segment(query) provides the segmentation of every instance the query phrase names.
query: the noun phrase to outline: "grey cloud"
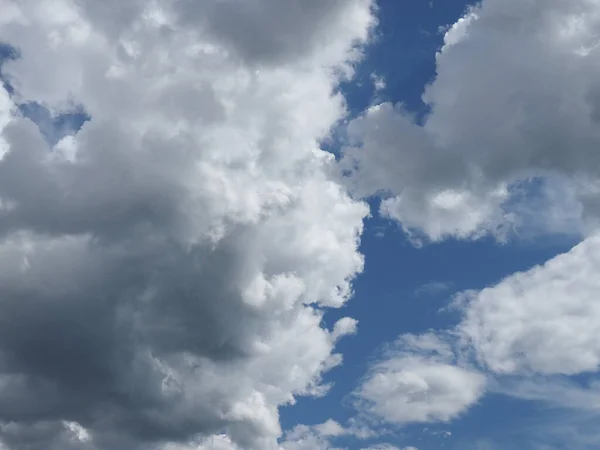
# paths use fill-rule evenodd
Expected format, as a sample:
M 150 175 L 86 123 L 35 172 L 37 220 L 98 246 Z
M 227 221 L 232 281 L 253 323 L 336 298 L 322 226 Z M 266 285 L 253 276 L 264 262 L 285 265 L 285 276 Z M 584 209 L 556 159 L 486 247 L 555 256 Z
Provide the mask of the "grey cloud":
M 223 45 L 238 58 L 250 65 L 274 65 L 288 63 L 312 57 L 321 50 L 333 47 L 346 47 L 350 44 L 360 44 L 366 37 L 375 20 L 375 15 L 364 14 L 365 10 L 375 9 L 372 0 L 334 0 L 326 2 L 315 0 L 302 1 L 292 0 L 281 2 L 274 0 L 216 0 L 205 2 L 198 2 L 191 0 L 177 0 L 161 5 L 161 9 L 176 19 L 177 26 L 199 34 L 201 38 Z M 147 6 L 142 2 L 137 1 L 124 4 L 117 1 L 109 1 L 99 4 L 91 0 L 80 2 L 83 12 L 110 36 L 115 36 L 126 30 L 139 18 L 139 13 Z M 161 36 L 166 39 L 175 36 L 174 28 L 170 25 L 161 27 Z
M 533 177 L 547 178 L 552 186 L 555 179 L 577 193 L 569 205 L 557 197 L 554 212 L 566 209 L 574 211 L 573 220 L 556 222 L 553 212 L 536 222 L 535 227 L 547 220 L 551 232 L 561 230 L 579 232 L 577 221 L 584 222 L 584 233 L 590 233 L 597 225 L 597 183 L 600 176 L 597 147 L 600 140 L 596 118 L 598 37 L 596 32 L 599 15 L 598 5 L 586 1 L 558 2 L 530 2 L 485 0 L 446 32 L 444 45 L 436 58 L 437 72 L 435 80 L 424 91 L 423 99 L 432 109 L 421 127 L 400 106 L 382 105 L 371 109 L 350 125 L 350 133 L 359 145 L 346 151 L 348 165 L 356 168 L 354 179 L 349 180 L 358 195 L 368 195 L 381 190 L 393 197 L 384 204 L 383 212 L 400 221 L 408 230 L 419 230 L 434 241 L 452 235 L 464 238 L 476 238 L 488 233 L 505 236 L 505 227 L 526 226 L 531 217 L 519 217 L 521 211 L 511 209 L 512 186 Z M 583 212 L 575 211 L 583 204 Z
M 272 63 L 303 57 L 317 46 L 328 45 L 336 36 L 331 33 L 331 29 L 355 26 L 351 12 L 362 5 L 369 5 L 370 1 L 360 0 L 336 0 L 325 2 L 317 0 L 280 2 L 276 0 L 261 1 L 233 0 L 217 3 L 210 3 L 205 7 L 199 7 L 197 2 L 187 0 L 181 3 L 182 19 L 190 18 L 193 20 L 204 19 L 216 36 L 229 43 L 245 60 Z M 344 3 L 351 3 L 350 8 L 340 6 Z

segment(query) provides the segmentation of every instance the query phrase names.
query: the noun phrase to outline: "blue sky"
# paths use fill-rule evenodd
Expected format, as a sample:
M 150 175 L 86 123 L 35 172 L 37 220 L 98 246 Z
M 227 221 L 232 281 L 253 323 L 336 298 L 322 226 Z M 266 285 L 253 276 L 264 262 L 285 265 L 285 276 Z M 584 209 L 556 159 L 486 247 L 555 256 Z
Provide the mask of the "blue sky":
M 371 89 L 373 85 L 369 78 L 374 73 L 384 78 L 386 82 L 386 89 L 379 93 L 380 99 L 405 103 L 410 110 L 421 114 L 426 110 L 421 98 L 425 85 L 433 80 L 435 73 L 435 54 L 442 45 L 443 32 L 440 28 L 452 24 L 461 17 L 469 6 L 468 2 L 454 0 L 445 2 L 431 2 L 412 0 L 401 3 L 386 0 L 378 2 L 379 14 L 379 22 L 374 41 L 369 47 L 364 60 L 358 70 L 356 79 L 343 87 L 351 110 L 356 112 L 364 110 L 373 101 Z M 356 85 L 361 84 L 364 89 Z
M 66 0 L 37 0 L 26 6 L 6 0 L 7 19 L 0 18 L 0 314 L 0 390 L 0 449 L 163 450 L 586 450 L 600 447 L 597 424 L 600 401 L 599 289 L 600 167 L 598 57 L 600 8 L 588 0 L 573 0 L 573 4 L 487 0 L 477 4 L 456 0 L 351 0 L 331 3 L 259 0 L 242 3 L 179 1 L 124 7 Z

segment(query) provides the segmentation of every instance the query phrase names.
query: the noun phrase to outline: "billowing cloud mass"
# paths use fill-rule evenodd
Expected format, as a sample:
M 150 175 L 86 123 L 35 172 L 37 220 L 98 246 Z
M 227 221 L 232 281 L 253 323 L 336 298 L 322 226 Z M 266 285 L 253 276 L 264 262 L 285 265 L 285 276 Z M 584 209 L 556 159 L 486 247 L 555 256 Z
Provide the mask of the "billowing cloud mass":
M 598 411 L 598 382 L 576 383 L 568 376 L 599 371 L 600 310 L 597 302 L 600 241 L 600 3 L 595 0 L 485 0 L 448 29 L 436 60 L 437 75 L 422 97 L 430 111 L 421 123 L 400 105 L 376 104 L 350 123 L 341 165 L 319 145 L 347 113 L 339 82 L 351 76 L 375 23 L 375 0 L 165 0 L 0 0 L 0 450 L 331 450 L 338 438 L 373 438 L 378 427 L 453 420 L 475 404 L 489 387 L 526 399 L 551 401 L 558 406 Z M 566 254 L 482 290 L 463 293 L 456 303 L 463 315 L 456 329 L 401 337 L 377 360 L 353 394 L 358 414 L 343 425 L 333 421 L 281 431 L 278 409 L 303 395 L 324 395 L 323 373 L 342 362 L 335 342 L 358 329 L 355 318 L 343 318 L 327 330 L 322 323 L 323 309 L 342 307 L 352 294 L 352 281 L 364 266 L 358 245 L 368 207 L 359 199 L 383 193 L 380 213 L 398 221 L 415 240 L 474 239 L 490 234 L 503 241 L 520 232 L 582 234 L 585 241 Z M 376 90 L 384 88 L 384 79 L 373 74 Z M 370 449 L 398 449 L 385 443 Z
M 341 361 L 332 351 L 337 339 L 355 330 L 356 322 L 347 318 L 330 331 L 322 328 L 320 307 L 340 307 L 351 294 L 351 281 L 364 264 L 356 248 L 367 209 L 331 178 L 333 159 L 317 145 L 345 112 L 343 97 L 333 92 L 341 76 L 349 75 L 374 22 L 371 0 L 298 1 L 258 0 L 250 2 L 190 1 L 0 0 L 0 41 L 16 50 L 18 58 L 2 62 L 4 85 L 0 89 L 0 438 L 5 449 L 139 449 L 219 448 L 274 449 L 280 433 L 277 406 L 295 401 L 294 396 L 324 393 L 319 376 Z M 90 118 L 77 133 L 62 137 L 55 146 L 18 107 L 36 102 L 55 116 L 82 109 Z
M 371 108 L 350 124 L 349 134 L 354 143 L 346 151 L 346 164 L 354 173 L 348 180 L 356 194 L 367 195 L 382 191 L 389 195 L 381 207 L 382 213 L 398 220 L 407 231 L 436 241 L 446 237 L 475 238 L 490 233 L 505 239 L 508 232 L 530 227 L 538 231 L 590 234 L 598 225 L 600 177 L 600 132 L 599 35 L 600 7 L 595 0 L 554 1 L 485 0 L 446 32 L 443 47 L 436 57 L 437 75 L 422 97 L 431 110 L 421 127 L 401 105 L 382 104 Z
M 456 417 L 476 402 L 485 390 L 485 376 L 473 369 L 458 365 L 455 354 L 448 343 L 433 333 L 429 333 L 420 336 L 402 335 L 386 353 L 383 359 L 373 366 L 370 372 L 355 393 L 357 399 L 356 406 L 362 412 L 385 422 L 399 424 L 437 422 L 446 422 Z

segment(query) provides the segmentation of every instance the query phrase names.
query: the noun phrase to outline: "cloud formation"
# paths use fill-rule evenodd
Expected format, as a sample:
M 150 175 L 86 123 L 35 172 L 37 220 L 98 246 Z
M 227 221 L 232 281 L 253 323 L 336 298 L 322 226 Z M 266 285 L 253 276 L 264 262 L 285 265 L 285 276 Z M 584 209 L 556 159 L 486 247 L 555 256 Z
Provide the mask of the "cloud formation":
M 554 257 L 546 263 L 512 275 L 487 288 L 462 292 L 456 295 L 451 308 L 460 314 L 459 323 L 451 329 L 418 335 L 402 335 L 371 368 L 355 392 L 355 406 L 360 416 L 371 423 L 384 423 L 403 427 L 410 424 L 448 422 L 465 413 L 489 393 L 500 394 L 545 405 L 533 429 L 517 430 L 528 441 L 555 443 L 567 439 L 570 433 L 579 437 L 570 444 L 573 448 L 586 448 L 598 439 L 589 422 L 597 421 L 600 408 L 600 394 L 598 378 L 600 359 L 597 338 L 600 331 L 598 304 L 600 238 L 596 235 L 588 238 L 568 252 Z M 564 414 L 568 421 L 560 419 Z
M 293 402 L 296 395 L 322 395 L 321 374 L 342 360 L 333 350 L 336 340 L 355 330 L 356 322 L 345 318 L 330 331 L 321 327 L 322 307 L 341 307 L 351 294 L 351 281 L 364 265 L 357 248 L 367 207 L 351 198 L 332 177 L 334 161 L 317 144 L 346 112 L 343 97 L 333 92 L 341 77 L 349 75 L 374 22 L 371 0 L 315 1 L 196 2 L 180 0 L 166 2 L 45 0 L 30 1 L 0 0 L 0 40 L 18 50 L 19 57 L 1 65 L 6 85 L 0 88 L 0 439 L 7 449 L 138 449 L 215 448 L 276 449 L 279 435 L 278 406 Z M 17 106 L 36 101 L 55 116 L 81 109 L 91 118 L 79 131 L 51 145 L 35 123 L 21 115 Z
M 401 105 L 382 104 L 371 108 L 349 125 L 349 134 L 353 143 L 346 151 L 345 162 L 353 174 L 347 179 L 357 196 L 386 192 L 380 211 L 397 220 L 414 236 L 437 240 L 448 237 L 475 238 L 491 233 L 502 239 L 511 231 L 532 227 L 541 232 L 591 233 L 598 226 L 600 173 L 597 148 L 600 143 L 598 127 L 599 113 L 598 57 L 600 38 L 597 33 L 600 10 L 597 2 L 587 0 L 532 2 L 486 0 L 471 10 L 447 31 L 442 48 L 436 58 L 437 75 L 422 97 L 431 110 L 421 126 Z M 518 198 L 524 183 L 539 182 L 525 189 L 527 195 Z M 537 214 L 527 213 L 532 206 Z
M 372 107 L 348 126 L 352 144 L 345 150 L 343 164 L 351 173 L 340 183 L 336 161 L 318 145 L 347 111 L 337 83 L 350 75 L 375 22 L 372 0 L 259 0 L 248 2 L 41 0 L 0 0 L 0 41 L 16 48 L 17 59 L 3 61 L 0 94 L 0 445 L 5 449 L 167 450 L 330 449 L 335 436 L 358 436 L 358 431 L 331 421 L 315 426 L 298 426 L 282 436 L 277 409 L 301 395 L 323 395 L 322 374 L 342 361 L 334 349 L 337 340 L 357 330 L 357 320 L 344 317 L 329 330 L 322 327 L 322 308 L 343 306 L 352 293 L 352 280 L 364 267 L 358 246 L 367 206 L 355 199 L 385 192 L 380 211 L 419 239 L 477 238 L 490 233 L 501 239 L 524 226 L 543 232 L 584 233 L 588 238 L 580 246 L 540 267 L 510 277 L 485 290 L 464 294 L 458 344 L 432 333 L 402 336 L 369 372 L 355 393 L 358 411 L 384 423 L 399 424 L 452 421 L 480 399 L 487 385 L 484 369 L 496 376 L 564 376 L 597 371 L 600 360 L 596 301 L 600 179 L 599 164 L 598 3 L 590 0 L 532 2 L 486 0 L 448 30 L 437 60 L 437 78 L 423 95 L 431 111 L 422 126 L 399 105 L 384 104 Z M 567 407 L 597 408 L 597 384 L 585 390 L 559 378 L 543 386 L 519 382 L 515 395 L 537 401 L 561 394 Z M 43 106 L 51 119 L 84 111 L 90 118 L 81 129 L 54 142 L 41 122 L 23 116 L 23 105 Z M 465 363 L 472 354 L 480 367 Z
M 371 368 L 369 373 L 355 393 L 357 399 L 356 404 L 359 411 L 387 423 L 402 425 L 413 423 L 446 422 L 458 416 L 476 402 L 485 391 L 485 376 L 472 368 L 460 366 L 449 343 L 431 332 L 420 336 L 410 335 L 403 335 L 385 352 L 385 356 Z
M 478 291 L 466 291 L 456 295 L 452 308 L 462 314 L 457 327 L 445 332 L 401 336 L 372 368 L 355 393 L 359 412 L 387 423 L 402 425 L 413 423 L 446 422 L 465 412 L 488 392 L 498 393 L 530 401 L 541 402 L 556 409 L 576 410 L 584 414 L 597 414 L 600 409 L 597 375 L 600 367 L 600 352 L 597 341 L 600 328 L 597 293 L 600 289 L 597 273 L 599 269 L 600 238 L 596 235 L 585 240 L 568 252 L 555 257 L 544 264 L 507 277 L 494 285 Z M 574 375 L 585 375 L 589 378 L 575 379 Z
M 402 335 L 371 370 L 356 392 L 358 410 L 388 423 L 403 424 L 449 421 L 467 410 L 488 392 L 498 393 L 530 401 L 541 402 L 555 409 L 572 410 L 586 415 L 597 414 L 600 409 L 599 385 L 597 377 L 600 366 L 600 352 L 597 341 L 600 326 L 597 293 L 600 289 L 597 273 L 599 268 L 600 238 L 596 235 L 585 240 L 567 253 L 556 256 L 544 264 L 509 276 L 494 285 L 478 291 L 465 291 L 456 295 L 452 308 L 461 314 L 460 323 L 453 329 L 420 335 Z M 587 375 L 578 380 L 574 375 Z
M 465 294 L 465 316 L 460 328 L 475 350 L 480 362 L 492 371 L 501 374 L 522 374 L 533 373 L 549 375 L 556 374 L 572 375 L 584 372 L 595 372 L 600 365 L 600 345 L 597 338 L 600 328 L 600 303 L 597 298 L 600 284 L 597 274 L 600 269 L 600 237 L 596 236 L 586 240 L 567 253 L 554 258 L 543 265 L 510 276 L 496 285 L 478 292 Z

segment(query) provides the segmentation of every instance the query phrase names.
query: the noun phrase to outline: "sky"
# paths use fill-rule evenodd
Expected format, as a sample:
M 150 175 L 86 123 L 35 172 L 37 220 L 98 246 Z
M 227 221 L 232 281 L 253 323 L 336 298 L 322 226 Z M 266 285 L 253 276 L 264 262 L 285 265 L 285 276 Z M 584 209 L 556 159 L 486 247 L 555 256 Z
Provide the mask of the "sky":
M 582 450 L 599 448 L 600 390 L 600 232 L 600 4 L 595 0 L 485 0 L 475 4 L 460 0 L 228 0 L 192 1 L 0 0 L 0 450 Z

